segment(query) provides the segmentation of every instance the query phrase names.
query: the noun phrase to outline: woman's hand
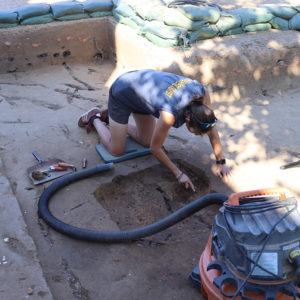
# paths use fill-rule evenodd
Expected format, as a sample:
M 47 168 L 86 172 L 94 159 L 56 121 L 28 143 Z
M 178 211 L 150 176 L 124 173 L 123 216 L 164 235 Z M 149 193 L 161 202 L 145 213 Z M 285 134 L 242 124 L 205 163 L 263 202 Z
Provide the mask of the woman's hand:
M 221 178 L 227 178 L 231 175 L 232 169 L 225 164 L 219 165 L 217 165 L 217 175 Z
M 177 178 L 178 182 L 182 185 L 184 185 L 186 189 L 191 188 L 195 193 L 195 188 L 192 182 L 187 175 L 186 175 L 182 172 Z

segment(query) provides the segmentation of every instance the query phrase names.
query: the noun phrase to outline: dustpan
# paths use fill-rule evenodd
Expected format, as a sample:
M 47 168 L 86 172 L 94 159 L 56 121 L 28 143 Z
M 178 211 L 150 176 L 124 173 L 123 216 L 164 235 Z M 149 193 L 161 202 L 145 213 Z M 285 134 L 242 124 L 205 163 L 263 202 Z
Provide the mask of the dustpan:
M 34 185 L 38 185 L 55 179 L 61 177 L 65 175 L 73 172 L 73 169 L 69 169 L 62 171 L 52 171 L 47 174 L 40 180 L 38 180 L 32 176 L 33 172 L 43 172 L 47 173 L 50 167 L 56 164 L 60 163 L 64 163 L 64 161 L 60 159 L 56 158 L 55 158 L 44 160 L 43 161 L 37 153 L 37 152 L 33 151 L 32 153 L 34 156 L 38 161 L 37 165 L 32 166 L 27 169 L 27 173 L 29 177 Z

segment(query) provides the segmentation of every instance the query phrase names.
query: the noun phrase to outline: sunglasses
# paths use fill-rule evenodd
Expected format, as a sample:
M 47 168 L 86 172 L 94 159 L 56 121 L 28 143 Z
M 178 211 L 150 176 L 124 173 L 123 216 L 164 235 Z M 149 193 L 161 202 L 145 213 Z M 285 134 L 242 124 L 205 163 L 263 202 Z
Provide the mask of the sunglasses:
M 214 119 L 216 120 L 212 123 L 205 123 L 200 121 L 196 116 L 196 115 L 191 112 L 190 113 L 191 117 L 196 120 L 196 121 L 198 124 L 201 130 L 202 129 L 208 129 L 214 127 L 217 121 L 217 118 Z

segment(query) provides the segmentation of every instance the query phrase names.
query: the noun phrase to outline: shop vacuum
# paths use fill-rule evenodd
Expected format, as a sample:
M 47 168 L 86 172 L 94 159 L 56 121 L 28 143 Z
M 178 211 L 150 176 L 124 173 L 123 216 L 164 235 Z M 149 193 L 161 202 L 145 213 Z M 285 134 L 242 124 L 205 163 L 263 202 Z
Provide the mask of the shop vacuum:
M 203 297 L 210 300 L 240 299 L 253 300 L 251 299 L 280 300 L 300 299 L 300 209 L 297 205 L 298 201 L 294 198 L 288 198 L 284 190 L 266 189 L 232 194 L 219 210 L 216 216 L 208 242 L 197 266 L 191 273 L 189 278 L 191 283 L 199 289 Z
M 186 205 L 163 219 L 141 228 L 124 231 L 110 232 L 105 232 L 80 228 L 65 223 L 55 217 L 49 209 L 50 200 L 57 191 L 79 180 L 113 169 L 113 164 L 109 163 L 82 170 L 65 176 L 59 179 L 44 190 L 39 200 L 38 207 L 39 216 L 50 226 L 57 231 L 70 237 L 82 240 L 105 243 L 117 243 L 134 241 L 146 236 L 152 235 L 166 229 L 196 212 L 212 204 L 218 204 L 222 206 L 216 216 L 208 242 L 205 249 L 200 258 L 199 264 L 191 273 L 189 277 L 191 283 L 199 289 L 203 297 L 209 300 L 250 300 L 254 299 L 269 300 L 285 300 L 300 299 L 300 208 L 296 199 L 287 196 L 287 191 L 279 189 L 268 189 L 237 193 L 228 196 L 218 193 L 208 194 Z

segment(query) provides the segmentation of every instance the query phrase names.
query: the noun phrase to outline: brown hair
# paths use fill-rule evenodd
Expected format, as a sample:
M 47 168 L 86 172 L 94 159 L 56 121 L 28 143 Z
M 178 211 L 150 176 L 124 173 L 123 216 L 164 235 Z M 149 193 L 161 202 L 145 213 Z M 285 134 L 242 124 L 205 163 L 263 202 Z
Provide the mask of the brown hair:
M 205 133 L 209 132 L 212 127 L 213 126 L 209 126 L 206 128 L 200 123 L 211 124 L 215 123 L 217 119 L 212 109 L 205 104 L 203 103 L 204 97 L 200 95 L 194 95 L 186 108 L 185 112 L 185 116 L 189 116 L 190 120 L 189 125 L 193 128 L 200 133 Z

